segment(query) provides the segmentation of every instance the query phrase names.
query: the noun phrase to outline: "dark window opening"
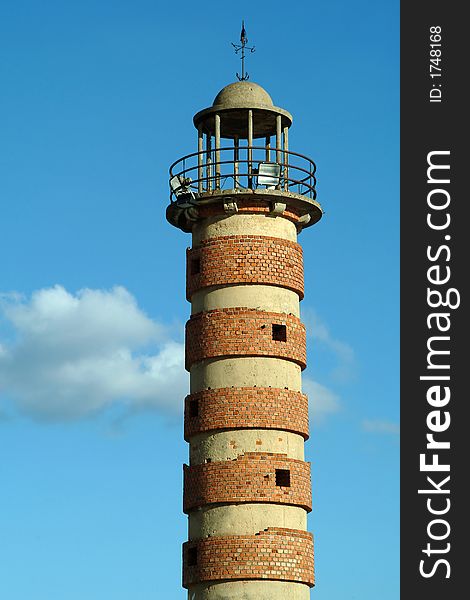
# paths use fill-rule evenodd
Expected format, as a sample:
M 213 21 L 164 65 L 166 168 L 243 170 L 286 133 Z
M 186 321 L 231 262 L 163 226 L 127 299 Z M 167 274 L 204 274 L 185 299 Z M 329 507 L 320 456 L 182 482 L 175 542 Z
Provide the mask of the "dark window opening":
M 189 417 L 197 417 L 199 416 L 198 407 L 198 400 L 190 400 L 189 403 Z
M 191 547 L 193 548 L 188 548 L 187 553 L 187 565 L 190 566 L 196 566 L 197 564 L 197 547 Z
M 286 469 L 276 469 L 275 476 L 276 474 L 276 486 L 289 487 L 290 487 L 290 470 Z
M 200 258 L 195 258 L 191 260 L 191 268 L 190 266 L 191 275 L 195 275 L 200 273 L 201 269 L 201 262 Z
M 287 342 L 287 334 L 286 325 L 277 324 L 273 324 L 272 327 L 272 339 L 275 341 Z

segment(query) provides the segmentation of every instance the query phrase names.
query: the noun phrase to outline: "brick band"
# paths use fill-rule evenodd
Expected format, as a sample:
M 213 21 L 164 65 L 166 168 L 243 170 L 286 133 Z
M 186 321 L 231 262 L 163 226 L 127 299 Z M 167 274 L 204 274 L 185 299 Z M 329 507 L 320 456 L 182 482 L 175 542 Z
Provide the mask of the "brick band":
M 217 309 L 192 315 L 186 326 L 186 341 L 185 345 L 186 359 L 185 364 L 187 371 L 195 363 L 208 358 L 242 356 L 257 356 L 283 358 L 299 364 L 303 370 L 306 365 L 306 344 L 305 327 L 297 317 L 283 313 L 274 313 L 244 308 L 228 308 L 226 309 Z
M 199 433 L 219 430 L 252 428 L 257 429 L 275 429 L 288 431 L 299 434 L 308 440 L 308 397 L 300 392 L 284 389 L 256 387 L 241 387 L 239 388 L 223 388 L 204 390 L 187 396 L 185 400 L 184 431 L 185 440 L 189 441 L 190 437 Z
M 297 293 L 302 300 L 304 293 L 304 284 L 302 247 L 297 243 L 279 238 L 253 235 L 212 238 L 202 242 L 199 247 L 187 250 L 187 268 L 186 291 L 187 299 L 191 301 L 191 296 L 197 291 L 204 288 L 221 285 L 252 284 L 261 284 L 278 286 L 289 289 Z
M 313 587 L 314 583 L 314 559 L 313 536 L 308 532 L 283 528 L 269 528 L 254 535 L 237 535 L 206 538 L 196 542 L 186 542 L 183 546 L 183 586 L 187 588 L 200 582 L 224 580 L 254 580 L 258 579 L 297 582 Z
M 288 457 L 284 454 L 250 452 L 240 456 L 234 460 L 221 461 L 190 466 L 184 465 L 184 489 L 183 508 L 186 513 L 196 508 L 209 504 L 251 502 L 257 502 L 294 505 L 310 511 L 312 502 L 310 468 L 310 463 Z

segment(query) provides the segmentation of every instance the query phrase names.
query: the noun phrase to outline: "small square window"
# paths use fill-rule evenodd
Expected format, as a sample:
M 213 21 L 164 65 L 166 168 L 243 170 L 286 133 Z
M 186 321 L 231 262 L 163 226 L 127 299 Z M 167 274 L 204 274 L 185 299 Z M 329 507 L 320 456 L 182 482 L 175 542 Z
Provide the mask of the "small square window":
M 191 260 L 190 270 L 191 274 L 192 275 L 196 275 L 200 273 L 201 269 L 201 262 L 200 258 L 195 258 Z
M 189 403 L 189 417 L 197 417 L 199 416 L 198 405 L 198 400 L 190 400 Z
M 278 324 L 273 324 L 272 327 L 272 339 L 275 341 L 287 342 L 287 334 L 286 325 Z
M 198 561 L 197 560 L 197 547 L 189 547 L 187 551 L 187 565 L 190 566 L 196 566 Z
M 276 486 L 285 487 L 290 487 L 290 470 L 286 469 L 276 469 L 275 473 L 276 479 Z

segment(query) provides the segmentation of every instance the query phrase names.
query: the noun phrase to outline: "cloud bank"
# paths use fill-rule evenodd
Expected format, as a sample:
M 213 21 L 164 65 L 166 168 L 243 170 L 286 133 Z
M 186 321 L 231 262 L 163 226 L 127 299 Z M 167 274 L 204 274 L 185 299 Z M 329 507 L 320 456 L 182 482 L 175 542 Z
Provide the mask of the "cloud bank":
M 398 435 L 400 432 L 400 428 L 398 424 L 390 421 L 384 420 L 364 420 L 362 423 L 363 430 L 372 433 L 387 434 Z
M 307 377 L 304 377 L 302 384 L 303 391 L 309 396 L 309 408 L 312 424 L 314 426 L 325 421 L 326 417 L 340 410 L 340 403 L 339 398 L 336 394 L 326 387 Z
M 356 378 L 357 367 L 355 355 L 351 346 L 345 342 L 334 337 L 326 324 L 312 308 L 305 308 L 302 312 L 303 320 L 307 328 L 308 333 L 313 339 L 317 341 L 334 357 L 336 364 L 330 375 L 332 379 L 340 383 L 346 383 Z
M 177 340 L 182 332 L 176 332 L 148 317 L 139 307 L 134 297 L 124 287 L 115 287 L 110 290 L 84 289 L 73 294 L 58 285 L 51 288 L 37 290 L 28 298 L 15 294 L 0 294 L 0 420 L 5 420 L 10 415 L 5 408 L 9 406 L 34 419 L 42 421 L 69 421 L 90 416 L 118 406 L 127 410 L 152 409 L 162 412 L 177 414 L 182 412 L 184 396 L 189 392 L 188 375 L 184 368 L 184 344 Z M 317 424 L 340 409 L 339 398 L 335 393 L 307 376 L 303 381 L 303 389 L 309 395 L 312 421 Z M 327 343 L 336 344 L 325 328 L 322 334 Z
M 0 296 L 0 313 L 9 330 L 13 332 L 10 341 L 0 343 L 0 395 L 7 397 L 22 412 L 36 419 L 51 420 L 70 420 L 96 413 L 119 403 L 134 408 L 153 408 L 176 412 L 181 411 L 184 397 L 188 389 L 188 376 L 184 368 L 184 345 L 172 339 L 167 328 L 149 318 L 138 306 L 134 297 L 123 286 L 107 290 L 83 289 L 73 295 L 60 286 L 35 291 L 29 300 L 14 294 Z

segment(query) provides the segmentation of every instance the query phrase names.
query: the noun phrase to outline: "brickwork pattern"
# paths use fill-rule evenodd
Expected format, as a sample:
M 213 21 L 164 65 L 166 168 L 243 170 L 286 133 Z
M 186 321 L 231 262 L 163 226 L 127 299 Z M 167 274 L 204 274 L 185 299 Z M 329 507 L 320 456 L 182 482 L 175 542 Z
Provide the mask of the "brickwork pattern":
M 240 535 L 206 538 L 196 542 L 188 542 L 183 545 L 183 586 L 187 588 L 199 582 L 225 580 L 247 580 L 260 579 L 299 582 L 314 587 L 314 577 L 313 536 L 308 532 L 283 528 L 269 528 L 254 535 Z M 191 549 L 197 556 L 197 564 L 188 567 L 188 553 Z
M 300 392 L 286 389 L 255 387 L 238 387 L 204 390 L 187 396 L 185 400 L 184 430 L 185 440 L 189 441 L 190 437 L 196 434 L 219 430 L 252 428 L 257 429 L 275 429 L 288 431 L 299 434 L 308 440 L 308 397 Z M 192 415 L 193 411 L 198 414 Z
M 297 293 L 302 300 L 304 293 L 303 255 L 301 246 L 294 242 L 274 237 L 249 235 L 245 236 L 235 236 L 216 237 L 205 241 L 198 247 L 187 251 L 187 268 L 186 293 L 188 301 L 194 292 L 204 288 L 221 285 L 252 284 L 273 285 L 289 289 Z M 198 268 L 193 268 L 196 263 Z
M 242 356 L 258 356 L 284 358 L 298 364 L 303 370 L 306 366 L 306 342 L 305 327 L 297 317 L 283 313 L 275 313 L 243 308 L 227 308 L 202 312 L 192 315 L 186 325 L 185 364 L 187 371 L 195 363 L 208 358 Z M 286 341 L 273 340 L 273 324 L 284 324 L 286 328 Z
M 198 507 L 210 504 L 224 503 L 257 502 L 296 505 L 310 512 L 312 502 L 310 468 L 310 463 L 295 459 L 288 458 L 285 454 L 250 452 L 239 456 L 236 460 L 219 461 L 190 466 L 184 465 L 184 492 L 183 503 L 184 511 L 188 512 Z M 276 470 L 290 470 L 290 487 L 276 485 Z

